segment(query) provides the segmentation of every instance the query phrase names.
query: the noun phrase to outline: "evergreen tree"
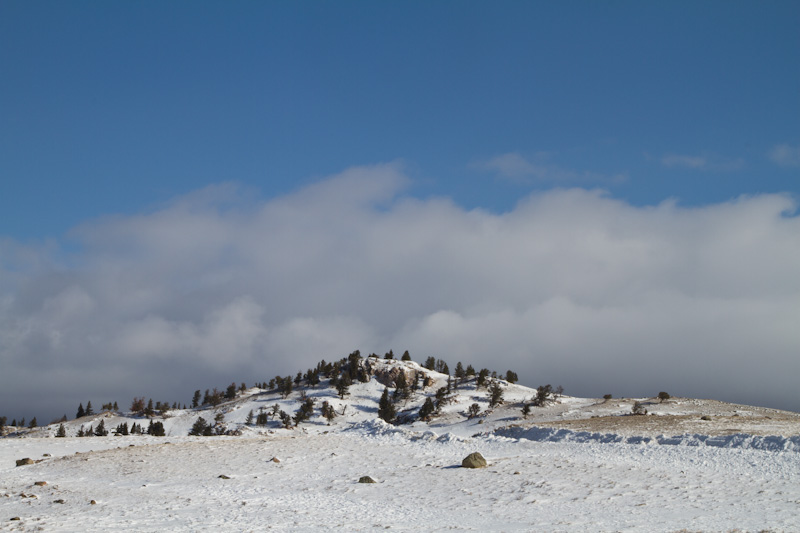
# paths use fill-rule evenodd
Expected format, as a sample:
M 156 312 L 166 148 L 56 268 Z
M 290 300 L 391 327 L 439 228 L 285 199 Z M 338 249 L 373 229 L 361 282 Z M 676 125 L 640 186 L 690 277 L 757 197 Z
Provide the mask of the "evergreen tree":
M 249 426 L 253 424 L 254 418 L 254 413 L 252 409 L 251 409 L 248 414 L 245 421 L 245 424 Z
M 284 399 L 291 395 L 293 388 L 293 381 L 291 376 L 287 376 L 283 378 L 279 385 L 281 395 Z
M 20 421 L 19 423 L 19 427 L 25 427 L 26 423 L 24 416 Z
M 30 422 L 29 427 L 30 428 L 35 428 L 38 426 L 37 419 L 35 416 Z
M 512 384 L 516 383 L 518 381 L 518 377 L 516 373 L 510 370 L 509 369 L 506 373 L 506 381 Z
M 475 371 L 472 365 L 468 365 L 465 372 L 465 376 L 467 377 L 471 376 L 475 376 Z
M 394 401 L 404 400 L 410 398 L 410 389 L 407 380 L 405 372 L 401 371 L 395 380 L 395 390 L 393 394 Z
M 213 407 L 217 407 L 218 405 L 222 403 L 224 397 L 222 392 L 215 387 L 212 392 L 209 398 L 209 402 Z
M 389 398 L 389 393 L 388 388 L 385 388 L 379 402 L 378 417 L 389 423 L 393 422 L 396 416 L 396 411 L 393 403 Z
M 457 384 L 466 377 L 466 373 L 461 362 L 459 361 L 456 366 L 454 374 L 456 381 Z
M 328 421 L 328 425 L 330 425 L 332 421 L 336 416 L 334 408 L 330 405 L 328 401 L 324 401 L 321 408 L 322 416 Z
M 476 382 L 476 387 L 480 387 L 484 386 L 489 375 L 489 370 L 484 368 L 479 371 Z
M 523 403 L 522 411 L 523 417 L 526 418 L 530 413 L 530 404 L 529 404 L 526 402 Z
M 76 418 L 80 418 L 84 416 L 86 416 L 82 403 L 80 403 L 76 414 Z
M 296 426 L 302 422 L 306 421 L 313 415 L 314 403 L 313 398 L 306 398 L 298 410 L 295 414 L 294 418 L 294 422 Z
M 162 421 L 155 421 L 151 420 L 148 429 L 148 435 L 160 437 L 165 436 L 165 430 Z
M 91 402 L 90 400 L 87 404 L 85 411 L 85 415 L 87 416 L 91 416 L 94 415 L 93 406 L 92 408 Z
M 56 434 L 55 436 L 59 438 L 63 438 L 66 437 L 66 430 L 64 424 L 62 424 L 64 423 L 60 424 Z
M 538 386 L 536 396 L 532 400 L 532 405 L 538 407 L 542 407 L 546 405 L 551 400 L 551 396 L 553 393 L 552 385 L 548 384 L 546 386 Z
M 392 360 L 394 359 L 394 355 L 392 350 L 390 349 L 385 355 L 385 359 L 388 360 Z
M 231 383 L 227 388 L 225 395 L 225 398 L 229 400 L 235 399 L 237 390 L 237 387 L 235 383 Z
M 430 397 L 427 397 L 425 401 L 419 411 L 419 418 L 424 421 L 428 421 L 434 412 L 435 408 L 433 402 Z
M 0 435 L 1 437 L 4 433 L 5 428 L 7 420 L 7 417 L 3 416 L 1 417 L 0 418 Z
M 489 407 L 493 408 L 503 402 L 503 389 L 498 381 L 494 380 L 488 387 L 489 399 Z
M 350 377 L 345 373 L 338 381 L 336 388 L 339 395 L 342 400 L 345 395 L 349 395 L 349 387 L 351 383 Z
M 433 356 L 429 356 L 425 361 L 423 367 L 429 370 L 434 370 L 436 365 L 436 360 Z
M 94 432 L 95 436 L 107 436 L 109 432 L 105 429 L 105 425 L 103 420 L 101 420 Z
M 292 418 L 289 414 L 282 410 L 279 412 L 279 416 L 284 428 L 287 429 L 291 429 L 292 427 Z
M 194 423 L 189 433 L 190 436 L 201 436 L 205 435 L 208 425 L 205 419 L 200 416 Z
M 209 405 L 211 400 L 210 399 L 209 389 L 206 389 L 203 397 L 202 404 L 203 405 Z
M 402 361 L 411 361 L 411 358 L 409 353 L 407 349 L 403 354 L 401 358 Z
M 193 396 L 191 404 L 192 408 L 196 408 L 199 406 L 201 398 L 201 392 L 198 388 L 198 390 L 196 390 Z
M 113 409 L 115 412 L 119 411 L 119 408 L 117 403 L 116 400 L 113 404 Z
M 77 437 L 84 437 L 84 435 L 85 435 L 83 426 L 82 424 L 77 434 Z
M 144 415 L 150 417 L 154 416 L 155 412 L 153 402 L 151 397 L 148 401 L 147 406 L 144 411 Z
M 468 419 L 471 419 L 477 416 L 480 412 L 480 407 L 478 403 L 472 403 L 468 409 Z

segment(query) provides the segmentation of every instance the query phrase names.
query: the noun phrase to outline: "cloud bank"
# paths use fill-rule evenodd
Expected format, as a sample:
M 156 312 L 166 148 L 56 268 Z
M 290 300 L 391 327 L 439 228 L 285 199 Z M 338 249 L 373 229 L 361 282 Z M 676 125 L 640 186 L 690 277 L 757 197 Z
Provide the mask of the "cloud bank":
M 404 194 L 409 181 L 396 164 L 354 168 L 283 197 L 258 202 L 232 185 L 220 185 L 187 195 L 156 211 L 87 222 L 72 232 L 76 247 L 68 253 L 53 245 L 37 248 L 0 240 L 0 413 L 10 417 L 52 414 L 53 405 L 114 401 L 126 406 L 133 396 L 152 395 L 156 400 L 188 402 L 193 391 L 245 380 L 249 384 L 339 358 L 358 348 L 364 353 L 407 350 L 417 362 L 429 356 L 498 370 L 515 369 L 524 385 L 562 384 L 568 394 L 629 396 L 669 394 L 713 398 L 800 410 L 795 384 L 800 371 L 800 223 L 792 197 L 777 195 L 746 197 L 706 207 L 683 208 L 670 200 L 652 207 L 635 207 L 597 190 L 569 189 L 532 194 L 507 213 L 467 210 L 445 198 L 418 199 Z

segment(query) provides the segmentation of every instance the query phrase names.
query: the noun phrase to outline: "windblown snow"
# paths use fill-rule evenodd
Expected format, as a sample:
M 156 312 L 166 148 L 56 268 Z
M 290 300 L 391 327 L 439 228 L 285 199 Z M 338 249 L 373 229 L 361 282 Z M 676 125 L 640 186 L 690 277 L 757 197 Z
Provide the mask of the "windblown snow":
M 0 440 L 0 531 L 373 531 L 800 531 L 800 414 L 693 399 L 640 399 L 651 413 L 646 416 L 629 415 L 634 399 L 602 400 L 562 397 L 547 407 L 534 407 L 524 419 L 520 403 L 531 398 L 534 390 L 504 382 L 504 404 L 488 410 L 487 393 L 472 382 L 462 383 L 432 421 L 393 426 L 377 418 L 378 401 L 385 386 L 374 374 L 368 382 L 353 384 L 343 400 L 325 382 L 288 396 L 254 388 L 215 408 L 174 410 L 163 420 L 167 437 L 138 436 L 74 437 L 80 427 L 104 422 L 109 430 L 124 422 L 149 423 L 128 413 L 105 413 L 66 423 L 67 438 L 54 438 L 58 425 L 18 431 Z M 274 418 L 265 426 L 244 425 L 249 412 L 277 405 L 292 415 L 298 409 L 300 394 L 331 403 L 339 414 L 330 424 L 318 413 L 294 429 L 283 429 Z M 374 365 L 424 372 L 435 379 L 435 384 L 397 405 L 401 414 L 411 415 L 448 377 L 407 362 L 379 360 Z M 212 422 L 217 411 L 225 416 L 221 426 L 239 436 L 188 437 L 188 431 L 200 415 Z M 477 450 L 488 460 L 488 468 L 461 469 L 461 459 Z M 478 402 L 482 413 L 468 419 L 467 406 Z M 34 464 L 15 466 L 20 458 L 33 458 Z M 358 483 L 360 477 L 371 476 L 377 484 Z

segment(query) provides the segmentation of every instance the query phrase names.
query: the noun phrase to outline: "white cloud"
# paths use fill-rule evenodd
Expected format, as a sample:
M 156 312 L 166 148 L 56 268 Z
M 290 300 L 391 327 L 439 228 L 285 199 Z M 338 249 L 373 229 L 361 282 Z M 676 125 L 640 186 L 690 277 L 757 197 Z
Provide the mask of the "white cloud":
M 227 193 L 224 209 L 213 201 L 215 188 L 184 197 L 154 213 L 89 222 L 74 231 L 82 250 L 62 261 L 54 252 L 5 243 L 15 256 L 37 260 L 0 264 L 0 399 L 3 405 L 44 405 L 56 397 L 121 401 L 146 393 L 162 400 L 187 401 L 193 390 L 242 381 L 261 381 L 344 356 L 356 348 L 366 353 L 408 349 L 417 361 L 430 355 L 503 371 L 514 368 L 524 382 L 561 384 L 574 394 L 650 395 L 658 391 L 799 408 L 794 377 L 800 373 L 800 313 L 800 219 L 793 215 L 796 204 L 787 196 L 763 195 L 703 207 L 681 208 L 673 202 L 638 208 L 598 191 L 572 189 L 533 194 L 504 215 L 465 209 L 446 199 L 415 199 L 401 195 L 407 179 L 396 165 L 355 168 L 286 196 L 256 204 Z M 31 389 L 32 382 L 53 392 L 45 399 Z
M 800 167 L 800 146 L 792 146 L 788 144 L 781 144 L 774 147 L 768 154 L 770 160 L 778 165 L 788 167 Z
M 580 172 L 564 168 L 550 162 L 550 155 L 543 152 L 538 153 L 532 158 L 526 158 L 516 152 L 511 152 L 494 157 L 488 160 L 475 163 L 472 167 L 490 171 L 504 178 L 527 183 L 536 182 L 567 184 L 605 184 L 620 183 L 627 180 L 627 176 L 623 173 L 608 175 L 586 171 Z
M 669 154 L 661 157 L 661 164 L 666 167 L 679 167 L 700 170 L 729 172 L 742 169 L 745 165 L 744 159 L 740 158 L 728 158 L 713 154 L 706 154 L 699 156 Z

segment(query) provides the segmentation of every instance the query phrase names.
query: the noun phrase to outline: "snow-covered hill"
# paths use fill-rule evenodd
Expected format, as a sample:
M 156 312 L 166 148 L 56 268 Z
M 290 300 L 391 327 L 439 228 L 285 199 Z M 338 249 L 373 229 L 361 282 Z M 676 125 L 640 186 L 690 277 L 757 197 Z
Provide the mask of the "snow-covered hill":
M 285 398 L 277 392 L 251 388 L 214 408 L 175 410 L 154 419 L 163 423 L 166 437 L 138 436 L 75 437 L 79 429 L 103 423 L 109 431 L 122 424 L 148 426 L 150 420 L 127 413 L 108 412 L 65 423 L 67 438 L 54 438 L 59 425 L 17 431 L 0 440 L 0 530 L 103 531 L 113 528 L 141 531 L 198 530 L 364 531 L 370 529 L 488 531 L 655 531 L 800 530 L 800 418 L 798 414 L 703 400 L 672 398 L 663 402 L 653 398 L 602 400 L 562 396 L 523 417 L 522 408 L 537 391 L 502 381 L 503 403 L 489 409 L 489 394 L 472 379 L 453 387 L 430 421 L 415 420 L 422 404 L 447 385 L 449 377 L 409 361 L 370 359 L 360 362 L 364 382 L 353 382 L 344 398 L 324 379 L 315 387 L 303 386 Z M 391 425 L 378 418 L 379 399 L 387 385 L 390 392 L 400 371 L 429 382 L 395 403 L 399 418 L 410 423 Z M 246 424 L 249 413 L 296 412 L 305 398 L 314 398 L 314 416 L 289 430 L 272 415 L 265 425 Z M 221 417 L 214 430 L 238 436 L 188 437 L 188 432 L 200 416 L 212 423 Z M 488 468 L 475 471 L 459 468 L 462 457 L 477 450 L 489 460 Z M 338 414 L 329 424 L 318 409 L 326 400 Z M 636 400 L 651 413 L 643 417 L 629 414 Z M 17 468 L 15 461 L 25 456 L 39 462 Z M 373 476 L 378 484 L 358 484 L 363 475 Z M 467 415 L 471 405 L 478 404 L 478 416 Z

